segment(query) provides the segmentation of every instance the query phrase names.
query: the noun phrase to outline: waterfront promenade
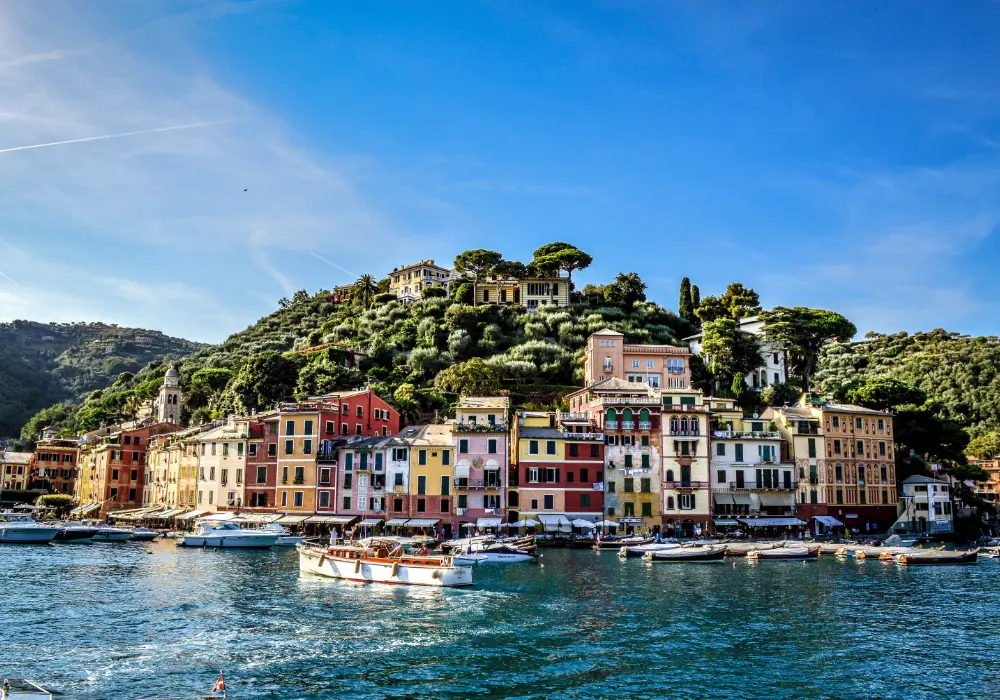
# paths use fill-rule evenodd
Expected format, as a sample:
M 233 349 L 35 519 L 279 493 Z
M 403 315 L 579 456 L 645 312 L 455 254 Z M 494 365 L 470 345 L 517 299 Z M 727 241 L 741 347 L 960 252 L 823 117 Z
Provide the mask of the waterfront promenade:
M 151 695 L 205 692 L 224 669 L 231 698 L 654 698 L 968 698 L 993 696 L 999 654 L 989 641 L 1000 596 L 1000 565 L 990 559 L 974 567 L 908 568 L 876 562 L 751 563 L 745 560 L 713 566 L 654 566 L 584 550 L 545 550 L 543 564 L 476 569 L 477 586 L 466 590 L 434 590 L 386 586 L 364 586 L 299 576 L 295 551 L 222 551 L 178 549 L 169 541 L 149 545 L 5 548 L 0 577 L 5 593 L 0 604 L 0 675 L 31 678 L 76 700 L 128 700 Z

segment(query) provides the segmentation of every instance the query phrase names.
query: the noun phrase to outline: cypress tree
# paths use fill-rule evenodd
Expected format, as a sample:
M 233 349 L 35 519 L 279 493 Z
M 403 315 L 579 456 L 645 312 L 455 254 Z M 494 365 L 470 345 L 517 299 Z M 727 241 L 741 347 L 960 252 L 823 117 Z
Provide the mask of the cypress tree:
M 701 299 L 700 296 L 700 288 L 696 285 L 692 285 L 691 289 L 692 307 L 695 312 L 699 308 Z
M 686 319 L 692 319 L 694 309 L 692 301 L 691 283 L 688 277 L 684 277 L 681 281 L 680 286 L 680 295 L 678 311 L 680 316 Z

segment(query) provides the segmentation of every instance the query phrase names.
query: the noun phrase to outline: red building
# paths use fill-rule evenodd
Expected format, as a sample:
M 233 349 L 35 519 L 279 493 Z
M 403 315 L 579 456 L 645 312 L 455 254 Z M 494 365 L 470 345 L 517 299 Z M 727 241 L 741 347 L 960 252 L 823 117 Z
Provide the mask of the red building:
M 54 437 L 54 431 L 38 441 L 30 462 L 30 488 L 41 489 L 54 493 L 73 494 L 78 474 L 79 443 L 76 438 L 69 439 Z
M 276 497 L 278 433 L 278 412 L 259 415 L 250 422 L 250 437 L 248 441 L 244 510 L 265 513 L 275 512 L 277 504 Z
M 102 514 L 119 510 L 142 507 L 146 451 L 150 437 L 177 431 L 179 426 L 169 423 L 149 423 L 140 427 L 124 429 L 117 435 L 107 438 L 108 442 L 96 450 L 95 463 L 97 473 L 97 481 L 103 494 Z

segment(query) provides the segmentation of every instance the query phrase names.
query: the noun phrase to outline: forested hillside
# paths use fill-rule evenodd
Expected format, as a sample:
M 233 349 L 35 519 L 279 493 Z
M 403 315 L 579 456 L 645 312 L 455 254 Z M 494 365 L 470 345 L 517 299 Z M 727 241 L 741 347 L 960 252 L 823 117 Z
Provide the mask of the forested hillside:
M 81 399 L 87 392 L 107 386 L 122 372 L 135 371 L 145 366 L 154 358 L 178 358 L 199 350 L 204 345 L 164 335 L 158 331 L 120 327 L 99 323 L 48 324 L 20 320 L 0 325 L 0 436 L 16 436 L 29 418 L 40 409 L 60 401 Z

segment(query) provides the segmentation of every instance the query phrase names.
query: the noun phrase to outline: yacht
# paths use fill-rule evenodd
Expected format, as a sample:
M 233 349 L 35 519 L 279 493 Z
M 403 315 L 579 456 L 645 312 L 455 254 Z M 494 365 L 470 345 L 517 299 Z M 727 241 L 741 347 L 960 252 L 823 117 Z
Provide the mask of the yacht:
M 130 541 L 150 542 L 153 541 L 160 537 L 160 533 L 156 531 L 143 527 L 136 527 L 131 532 Z
M 30 515 L 15 513 L 0 513 L 0 543 L 11 544 L 47 543 L 52 541 L 60 531 L 60 527 L 36 523 Z
M 132 534 L 130 530 L 124 528 L 114 527 L 103 523 L 86 521 L 81 521 L 85 524 L 87 524 L 95 530 L 92 542 L 119 542 L 129 540 Z
M 278 535 L 275 545 L 280 547 L 287 546 L 295 546 L 302 542 L 305 538 L 302 536 L 294 535 L 285 527 L 278 523 L 271 523 L 260 529 L 259 532 L 273 533 Z
M 304 543 L 297 546 L 301 572 L 354 581 L 440 587 L 468 586 L 473 584 L 473 569 L 469 566 L 458 566 L 451 556 L 421 555 L 412 555 L 405 552 L 403 543 L 392 538 L 377 537 L 346 545 L 315 545 Z
M 228 521 L 207 521 L 203 520 L 197 522 L 193 533 L 185 534 L 176 546 L 195 547 L 258 548 L 268 548 L 276 544 L 279 536 L 277 532 L 268 532 L 260 530 L 245 530 Z
M 53 542 L 63 544 L 88 544 L 92 542 L 97 530 L 96 528 L 74 522 L 65 522 L 61 523 L 52 523 L 60 528 Z

